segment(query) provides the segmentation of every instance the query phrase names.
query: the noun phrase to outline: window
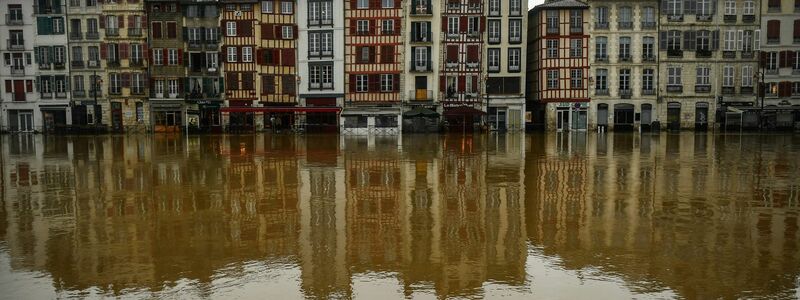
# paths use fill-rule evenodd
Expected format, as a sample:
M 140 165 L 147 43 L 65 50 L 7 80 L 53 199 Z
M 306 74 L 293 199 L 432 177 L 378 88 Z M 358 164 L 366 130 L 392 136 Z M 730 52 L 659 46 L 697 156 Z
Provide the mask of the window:
M 621 29 L 630 29 L 633 27 L 632 24 L 632 11 L 631 7 L 627 6 L 619 7 L 618 26 Z
M 174 79 L 171 79 L 167 81 L 168 83 L 168 92 L 170 97 L 175 97 L 178 93 L 178 80 Z
M 500 49 L 496 48 L 491 48 L 487 50 L 488 64 L 488 69 L 491 71 L 499 71 L 500 69 Z
M 228 47 L 227 50 L 227 62 L 236 62 L 237 60 L 237 49 L 234 47 Z
M 309 32 L 308 37 L 308 42 L 309 56 L 318 56 L 320 55 L 321 43 L 321 33 L 319 32 Z
M 558 70 L 547 70 L 547 89 L 558 89 L 558 82 L 559 78 L 558 74 Z
M 642 88 L 644 91 L 653 91 L 654 89 L 654 75 L 655 73 L 654 69 L 644 69 L 643 71 Z
M 643 40 L 643 45 L 642 49 L 643 57 L 649 59 L 654 59 L 655 55 L 654 49 L 655 39 L 654 37 L 644 37 Z
M 488 42 L 493 44 L 500 43 L 501 35 L 501 21 L 499 20 L 489 20 L 488 23 Z
M 619 56 L 620 60 L 630 60 L 631 52 L 631 38 L 629 37 L 620 37 L 620 41 Z
M 173 48 L 172 49 L 168 49 L 168 64 L 171 65 L 177 65 L 178 63 L 178 50 Z
M 207 43 L 215 43 L 218 39 L 218 33 L 219 29 L 217 28 L 206 28 L 206 38 L 205 38 Z
M 570 84 L 572 89 L 582 89 L 583 87 L 582 82 L 583 84 L 582 77 L 583 69 L 571 69 L 570 72 Z
M 99 48 L 96 46 L 90 46 L 86 49 L 88 49 L 88 57 L 89 61 L 91 61 L 95 62 L 99 61 Z M 154 53 L 155 51 L 157 49 L 154 49 Z
M 723 67 L 723 87 L 733 87 L 734 85 L 734 67 L 732 66 L 727 66 L 727 65 Z
M 607 37 L 601 36 L 600 36 L 595 39 L 596 44 L 595 49 L 595 56 L 596 60 L 603 60 L 607 59 Z
M 447 26 L 448 24 L 448 30 L 447 34 L 450 35 L 457 35 L 459 32 L 459 18 L 457 17 L 448 17 L 448 21 Z
M 724 36 L 724 51 L 735 51 L 736 49 L 736 30 L 730 29 L 732 30 L 726 30 Z M 698 49 L 701 49 L 701 45 L 698 43 Z M 706 44 L 704 49 L 708 49 L 708 45 Z M 709 32 L 707 31 L 701 31 L 701 33 L 704 32 Z M 698 41 L 699 43 L 699 35 L 698 37 Z
M 697 67 L 697 80 L 696 85 L 698 85 L 705 86 L 710 85 L 710 68 L 706 67 Z
M 500 0 L 489 0 L 489 15 L 492 16 L 499 16 L 501 15 Z
M 790 62 L 791 65 L 792 63 L 792 68 L 795 70 L 800 70 L 800 51 L 795 51 L 794 56 L 794 62 Z
M 753 31 L 751 30 L 744 30 L 742 36 L 743 34 L 742 43 L 742 47 L 740 47 L 743 52 L 752 52 L 753 50 Z
M 368 90 L 368 75 L 356 75 L 356 92 L 367 92 Z
M 597 69 L 596 73 L 595 86 L 597 95 L 598 94 L 603 94 L 607 93 L 608 85 L 607 87 L 608 81 L 607 83 L 608 70 L 606 69 Z
M 391 92 L 395 89 L 393 88 L 394 82 L 394 76 L 391 74 L 382 74 L 380 75 L 381 85 L 381 92 Z
M 155 94 L 161 94 L 161 96 L 156 96 L 159 97 L 163 97 L 164 89 L 164 81 L 162 80 L 155 80 L 154 83 L 154 90 Z
M 753 67 L 751 66 L 743 66 L 742 69 L 742 79 L 741 86 L 744 87 L 752 87 L 753 85 Z
M 599 29 L 607 29 L 608 27 L 609 19 L 609 12 L 608 7 L 602 6 L 595 8 L 595 27 Z
M 58 17 L 56 18 L 52 18 L 53 33 L 60 34 L 60 33 L 64 33 L 64 21 L 62 18 Z
M 509 49 L 508 50 L 508 71 L 512 72 L 516 72 L 520 71 L 521 65 L 521 49 L 517 48 L 511 48 Z
M 206 52 L 206 67 L 212 69 L 210 68 L 216 69 L 218 65 L 218 60 L 219 54 L 215 52 Z
M 188 40 L 193 43 L 198 43 L 201 39 L 201 28 L 188 28 L 187 31 L 188 36 Z
M 575 9 L 570 11 L 570 24 L 571 32 L 575 32 L 576 29 L 582 29 L 583 25 L 583 21 L 582 18 L 583 14 L 583 10 Z
M 778 52 L 767 52 L 767 64 L 766 68 L 769 70 L 777 70 L 778 66 Z
M 321 1 L 315 1 L 309 2 L 308 11 L 309 16 L 308 17 L 310 25 L 325 24 L 332 24 L 332 1 L 327 1 L 323 0 Z
M 63 64 L 65 63 L 66 55 L 66 48 L 62 46 L 56 46 L 58 47 L 54 47 L 54 55 L 55 55 L 54 59 L 54 63 L 59 64 Z
M 467 32 L 468 34 L 473 35 L 478 35 L 480 30 L 479 31 L 479 26 L 480 18 L 478 17 L 468 17 Z
M 644 7 L 642 10 L 642 23 L 643 21 L 642 27 L 650 28 L 654 28 L 655 26 L 655 8 L 653 7 Z
M 582 45 L 583 40 L 581 39 L 571 39 L 570 42 L 570 57 L 575 58 L 577 58 L 582 57 L 583 43 Z
M 510 14 L 510 15 L 514 16 L 518 16 L 521 15 L 522 10 L 521 9 L 521 0 L 510 0 L 509 8 Z
M 159 48 L 154 48 L 156 49 L 152 49 L 153 55 L 153 61 L 154 65 L 162 65 L 164 64 L 163 59 L 163 49 Z
M 77 75 L 73 77 L 73 91 L 85 91 L 84 80 L 82 75 Z
M 394 20 L 390 19 L 386 19 L 382 20 L 382 34 L 387 35 L 395 34 L 394 33 Z
M 357 34 L 363 35 L 368 34 L 369 30 L 369 21 L 367 20 L 358 20 L 357 23 Z
M 330 63 L 326 63 L 324 64 L 309 64 L 310 68 L 310 89 L 333 89 L 333 74 L 333 65 Z
M 294 37 L 293 31 L 293 27 L 291 26 L 282 26 L 281 30 L 282 34 L 282 39 L 293 39 Z
M 418 68 L 427 68 L 428 66 L 428 49 L 425 47 L 415 47 L 414 49 L 414 53 L 415 67 Z
M 683 0 L 666 0 L 667 2 L 667 7 L 666 14 L 672 16 L 678 15 L 682 15 L 683 13 L 682 4 Z
M 558 58 L 559 49 L 558 48 L 558 39 L 549 39 L 546 41 L 547 45 L 547 58 Z
M 627 92 L 631 90 L 630 82 L 631 70 L 629 69 L 620 69 L 619 72 L 619 81 L 619 89 L 621 94 L 624 93 L 629 93 Z
M 186 7 L 186 16 L 191 18 L 198 17 L 199 15 L 199 9 L 197 5 L 190 5 Z
M 710 51 L 711 49 L 711 32 L 707 30 L 699 30 L 701 31 L 697 31 L 696 42 L 696 50 L 701 51 Z M 735 39 L 732 40 L 732 45 L 735 45 Z M 735 36 L 735 31 L 734 34 Z
M 681 50 L 681 32 L 676 30 L 672 30 L 667 33 L 667 49 L 670 50 Z
M 681 69 L 678 67 L 669 67 L 667 68 L 668 74 L 668 80 L 667 85 L 670 86 L 677 86 L 682 85 L 681 78 Z
M 796 95 L 800 95 L 800 82 L 793 82 L 792 84 L 791 95 L 796 96 Z
M 712 15 L 713 11 L 712 10 L 711 0 L 697 0 L 696 5 L 696 14 L 699 16 L 708 16 Z
M 236 36 L 237 32 L 236 23 L 235 21 L 228 21 L 226 24 L 226 35 L 229 36 Z
M 293 2 L 289 1 L 281 1 L 281 14 L 293 14 Z
M 522 21 L 520 20 L 509 20 L 509 42 L 512 43 L 517 43 L 521 42 L 521 27 Z
M 382 0 L 382 8 L 393 8 L 394 6 L 394 0 Z
M 724 7 L 724 14 L 727 15 L 736 15 L 736 0 L 725 0 Z
M 110 73 L 109 76 L 109 87 L 110 91 L 109 92 L 113 94 L 117 94 L 121 93 L 121 85 L 120 74 L 116 73 Z
M 144 81 L 144 75 L 141 73 L 133 73 L 132 75 L 132 79 L 131 92 L 135 94 L 139 94 L 143 93 Z
M 242 48 L 242 62 L 252 62 L 252 47 L 247 46 Z
M 745 0 L 743 4 L 743 15 L 754 15 L 755 13 L 755 1 L 751 0 Z
M 559 11 L 553 10 L 549 10 L 546 12 L 547 24 L 547 33 L 558 33 L 559 31 L 559 17 L 558 15 Z
M 369 8 L 369 1 L 367 0 L 357 0 L 357 8 L 360 9 L 365 9 Z

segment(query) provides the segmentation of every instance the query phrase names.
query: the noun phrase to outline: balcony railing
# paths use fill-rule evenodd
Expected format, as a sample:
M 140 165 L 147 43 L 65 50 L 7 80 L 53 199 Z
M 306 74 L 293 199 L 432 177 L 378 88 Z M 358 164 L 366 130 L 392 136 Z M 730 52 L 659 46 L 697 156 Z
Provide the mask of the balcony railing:
M 743 86 L 741 87 L 740 88 L 740 94 L 745 95 L 752 95 L 754 90 L 752 86 L 746 87 L 748 86 Z
M 609 95 L 609 90 L 607 89 L 596 89 L 595 91 L 595 95 Z
M 509 43 L 520 43 L 521 41 L 521 37 L 519 36 L 510 36 L 509 39 Z
M 87 63 L 87 67 L 90 68 L 99 68 L 101 65 L 99 60 L 88 60 Z
M 85 37 L 88 40 L 94 40 L 99 39 L 99 32 L 95 31 L 88 31 L 90 32 L 86 32 Z
M 557 27 L 547 27 L 546 32 L 548 34 L 558 34 L 559 32 L 559 28 Z
M 644 29 L 654 29 L 656 26 L 656 22 L 652 21 L 645 21 L 641 22 L 641 28 Z
M 742 22 L 745 23 L 753 23 L 755 20 L 755 15 L 743 15 L 742 18 Z
M 519 65 L 509 65 L 508 67 L 508 71 L 511 72 L 519 72 L 521 68 Z
M 49 91 L 44 91 L 40 93 L 41 97 L 41 98 L 45 98 L 49 99 L 53 98 L 53 92 Z
M 767 44 L 778 44 L 780 42 L 780 38 L 778 37 L 768 37 L 767 40 Z
M 618 28 L 621 29 L 632 29 L 633 27 L 633 22 L 618 22 Z
M 695 93 L 709 93 L 711 89 L 711 86 L 707 84 L 697 84 L 699 85 L 695 85 Z
M 667 92 L 674 93 L 679 93 L 683 91 L 683 86 L 681 85 L 667 85 Z
M 122 91 L 121 85 L 116 87 L 109 87 L 109 94 L 114 95 L 120 95 Z
M 700 49 L 696 50 L 696 57 L 704 58 L 708 58 L 712 56 L 712 51 L 707 49 Z
M 136 57 L 138 58 L 130 58 L 129 62 L 129 66 L 134 67 L 139 67 L 143 66 L 143 60 L 144 59 Z
M 7 42 L 7 49 L 10 50 L 23 50 L 25 49 L 24 44 L 24 39 L 8 39 Z
M 467 68 L 478 68 L 480 64 L 476 61 L 467 61 L 466 64 Z
M 778 69 L 776 68 L 767 68 L 765 71 L 765 73 L 771 75 L 778 74 Z
M 23 67 L 15 66 L 11 66 L 11 75 L 25 75 L 25 68 Z
M 428 72 L 432 70 L 432 64 L 430 60 L 424 61 L 415 61 L 413 59 L 411 63 L 413 67 L 412 71 L 417 72 Z
M 642 61 L 647 62 L 654 62 L 656 59 L 655 55 L 649 54 L 643 54 L 642 59 Z
M 38 65 L 38 69 L 41 70 L 48 70 L 52 69 L 52 64 L 48 62 L 40 62 Z
M 741 52 L 741 58 L 744 59 L 750 59 L 754 58 L 754 52 L 747 50 L 749 51 L 745 51 Z
M 128 36 L 134 37 L 133 36 L 139 37 L 137 36 L 142 36 L 142 28 L 128 28 Z
M 109 67 L 120 67 L 120 60 L 113 60 L 109 59 L 108 61 L 107 59 L 106 66 Z
M 106 28 L 105 31 L 105 35 L 108 36 L 119 36 L 119 28 Z
M 476 38 L 480 36 L 480 31 L 471 31 L 467 33 L 467 36 L 472 38 Z
M 488 42 L 491 43 L 500 43 L 501 38 L 498 36 L 491 36 L 488 38 Z
M 667 55 L 668 57 L 677 58 L 683 57 L 683 51 L 679 49 L 668 49 L 667 51 Z
M 596 22 L 595 25 L 595 29 L 609 29 L 609 23 L 607 22 Z
M 800 75 L 800 68 L 796 67 L 792 69 L 792 74 L 795 75 Z
M 89 92 L 89 96 L 92 97 L 102 97 L 103 93 L 102 94 L 102 90 L 97 89 L 99 90 L 93 90 Z
M 130 90 L 131 94 L 141 95 L 144 94 L 144 88 L 141 86 L 131 86 Z
M 201 40 L 188 40 L 187 43 L 188 44 L 188 48 L 193 49 L 201 49 L 203 44 Z
M 655 95 L 655 90 L 652 88 L 644 88 L 641 94 L 644 95 Z
M 449 69 L 456 68 L 458 67 L 458 61 L 447 61 L 446 60 L 445 67 Z
M 625 99 L 630 99 L 632 95 L 632 90 L 628 89 L 621 89 L 619 92 L 620 98 Z
M 722 57 L 725 59 L 735 59 L 736 57 L 736 52 L 734 51 L 723 51 L 723 53 Z M 699 54 L 698 57 L 700 57 Z
M 65 69 L 65 62 L 61 61 L 62 62 L 54 62 L 53 65 L 55 70 L 61 70 Z
M 674 15 L 669 15 L 667 16 L 667 20 L 671 22 L 682 22 L 684 18 L 685 17 L 681 14 L 676 14 Z
M 723 22 L 728 23 L 735 23 L 737 20 L 737 16 L 735 15 L 724 15 L 723 18 Z
M 581 27 L 570 27 L 570 33 L 573 34 L 578 34 L 583 33 L 583 28 Z
M 781 7 L 779 6 L 769 6 L 768 8 L 768 12 L 771 13 L 779 13 L 781 11 Z
M 731 86 L 723 86 L 721 90 L 722 92 L 722 94 L 729 95 L 731 95 L 735 93 L 735 88 Z
M 409 94 L 409 98 L 413 101 L 432 101 L 433 99 L 433 90 L 421 89 L 417 89 L 413 90 L 410 90 L 408 94 Z
M 23 21 L 22 16 L 21 14 L 6 14 L 5 17 L 5 24 L 11 26 L 20 25 L 24 25 Z
M 628 54 L 620 54 L 619 57 L 619 61 L 626 62 L 631 61 L 631 56 Z
M 490 10 L 489 12 L 489 16 L 492 17 L 497 17 L 501 15 L 500 10 Z
M 72 96 L 75 98 L 83 98 L 87 95 L 86 94 L 85 90 L 73 90 L 72 92 Z
M 595 55 L 595 61 L 600 62 L 607 62 L 608 60 L 608 56 L 604 54 L 597 54 L 599 55 Z
M 412 15 L 430 15 L 432 14 L 432 10 L 426 5 L 417 5 L 413 11 L 412 9 Z
M 711 15 L 703 15 L 700 14 L 696 15 L 696 20 L 699 21 L 708 22 L 706 21 L 711 21 L 713 16 Z
M 60 99 L 66 99 L 67 97 L 67 92 L 63 91 L 64 92 L 57 92 L 59 91 L 55 92 L 55 98 Z
M 500 70 L 500 66 L 498 65 L 489 65 L 488 67 L 488 71 L 493 72 L 499 72 Z

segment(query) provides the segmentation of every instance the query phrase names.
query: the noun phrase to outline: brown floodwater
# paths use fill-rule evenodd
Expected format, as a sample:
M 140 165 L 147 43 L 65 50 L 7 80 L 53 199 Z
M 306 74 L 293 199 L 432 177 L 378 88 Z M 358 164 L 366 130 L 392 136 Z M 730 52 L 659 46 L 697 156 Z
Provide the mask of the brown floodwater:
M 333 135 L 155 136 L 70 137 L 5 135 L 0 146 L 0 299 L 36 299 L 84 297 L 289 299 L 504 298 L 523 299 L 726 298 L 800 298 L 800 135 L 628 134 L 546 134 L 526 135 L 408 135 L 401 137 L 346 137 Z

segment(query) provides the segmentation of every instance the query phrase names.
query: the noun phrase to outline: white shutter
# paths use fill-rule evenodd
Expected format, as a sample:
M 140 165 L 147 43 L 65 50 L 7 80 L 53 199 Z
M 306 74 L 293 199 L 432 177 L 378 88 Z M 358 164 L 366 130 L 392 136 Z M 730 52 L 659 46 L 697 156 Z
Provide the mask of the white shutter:
M 738 51 L 742 51 L 743 50 L 744 32 L 743 30 L 738 30 L 737 37 L 736 48 Z
M 757 51 L 761 50 L 760 49 L 760 38 L 761 40 L 760 33 L 760 29 L 754 31 L 754 45 L 753 49 Z

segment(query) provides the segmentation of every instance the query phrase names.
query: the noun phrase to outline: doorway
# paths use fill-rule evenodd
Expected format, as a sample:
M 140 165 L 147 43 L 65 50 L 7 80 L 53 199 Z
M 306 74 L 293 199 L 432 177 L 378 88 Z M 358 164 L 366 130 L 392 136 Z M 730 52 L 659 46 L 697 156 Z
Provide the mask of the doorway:
M 704 131 L 708 129 L 708 106 L 709 106 L 707 102 L 699 102 L 696 104 L 695 115 L 695 130 L 700 131 Z
M 633 130 L 634 126 L 634 106 L 631 104 L 614 104 L 614 131 L 629 131 Z
M 559 109 L 558 111 L 557 109 L 556 127 L 557 131 L 562 131 L 569 130 L 569 110 L 565 109 Z
M 17 124 L 19 133 L 20 132 L 32 132 L 34 131 L 33 124 L 33 113 L 29 111 L 21 111 L 18 113 L 18 117 Z
M 121 103 L 119 102 L 112 102 L 111 105 L 111 112 L 112 130 L 115 132 L 122 132 L 123 130 L 123 123 L 122 110 Z
M 681 126 L 680 118 L 681 110 L 681 104 L 677 102 L 670 102 L 667 106 L 667 125 L 669 130 L 679 130 Z
M 641 107 L 641 116 L 640 125 L 642 130 L 649 130 L 651 129 L 652 117 L 652 105 L 650 104 L 642 104 Z

